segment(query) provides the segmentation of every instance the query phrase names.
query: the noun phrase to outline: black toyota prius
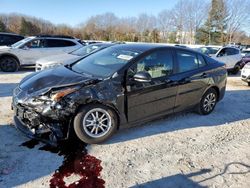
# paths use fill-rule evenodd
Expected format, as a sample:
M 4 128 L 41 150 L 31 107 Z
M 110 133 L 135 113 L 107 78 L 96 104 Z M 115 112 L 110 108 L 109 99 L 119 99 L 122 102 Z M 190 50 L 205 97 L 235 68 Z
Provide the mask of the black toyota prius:
M 122 44 L 113 46 L 86 57 L 72 64 L 54 69 L 43 71 L 29 75 L 23 79 L 13 93 L 13 102 L 12 107 L 15 113 L 14 120 L 16 127 L 30 137 L 43 140 L 46 134 L 50 141 L 54 143 L 60 140 L 68 139 L 71 133 L 75 133 L 83 142 L 90 143 L 98 143 L 102 142 L 108 138 L 118 130 L 124 127 L 135 125 L 170 114 L 186 110 L 196 110 L 199 114 L 206 115 L 213 111 L 217 102 L 221 100 L 224 96 L 227 77 L 227 72 L 223 64 L 205 55 L 187 48 L 175 47 L 152 44 Z

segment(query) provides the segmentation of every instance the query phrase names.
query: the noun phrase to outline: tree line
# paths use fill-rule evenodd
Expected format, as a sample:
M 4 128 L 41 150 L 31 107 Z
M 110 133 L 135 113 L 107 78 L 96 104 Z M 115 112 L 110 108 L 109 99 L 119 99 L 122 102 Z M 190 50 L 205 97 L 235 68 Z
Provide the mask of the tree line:
M 140 14 L 136 17 L 119 18 L 114 13 L 108 13 L 92 16 L 84 22 L 75 27 L 71 27 L 65 24 L 57 25 L 45 20 L 29 16 L 17 14 L 0 14 L 0 31 L 12 32 L 28 36 L 32 35 L 45 34 L 69 35 L 86 40 L 125 41 L 140 42 L 161 42 L 187 44 L 217 44 L 221 45 L 231 43 L 240 43 L 250 44 L 250 12 L 248 8 L 250 0 L 178 0 L 173 8 L 164 10 L 157 15 L 151 15 L 144 13 Z

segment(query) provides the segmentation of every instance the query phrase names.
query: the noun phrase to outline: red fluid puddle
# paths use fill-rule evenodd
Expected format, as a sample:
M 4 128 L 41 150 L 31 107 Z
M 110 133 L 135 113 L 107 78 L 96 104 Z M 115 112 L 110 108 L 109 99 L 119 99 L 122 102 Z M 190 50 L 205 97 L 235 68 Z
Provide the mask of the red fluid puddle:
M 58 168 L 52 176 L 50 183 L 50 188 L 104 188 L 105 181 L 100 178 L 100 173 L 102 169 L 101 165 L 101 161 L 93 156 L 87 155 L 86 144 L 82 143 L 78 141 L 74 141 L 70 140 L 70 141 L 59 144 L 57 148 L 49 145 L 45 145 L 38 150 L 50 151 L 48 152 L 56 153 L 60 156 L 63 156 L 64 158 L 62 165 Z M 78 180 L 67 185 L 64 179 L 72 175 L 77 175 L 77 177 L 81 177 Z M 25 144 L 21 144 L 21 146 L 28 146 Z

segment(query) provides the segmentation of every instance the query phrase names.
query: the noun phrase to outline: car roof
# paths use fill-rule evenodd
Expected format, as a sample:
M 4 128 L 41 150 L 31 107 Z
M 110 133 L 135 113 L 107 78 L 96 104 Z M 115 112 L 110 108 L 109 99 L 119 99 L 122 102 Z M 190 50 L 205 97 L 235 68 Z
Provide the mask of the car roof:
M 113 47 L 119 49 L 130 50 L 140 52 L 144 52 L 149 50 L 161 47 L 172 47 L 170 46 L 160 44 L 148 43 L 127 43 L 129 44 L 124 44 L 116 45 Z
M 129 50 L 137 52 L 143 53 L 147 51 L 159 48 L 167 48 L 183 50 L 192 52 L 201 54 L 201 53 L 196 51 L 192 49 L 187 47 L 187 48 L 182 47 L 178 46 L 172 46 L 164 44 L 148 43 L 129 43 L 127 44 L 121 44 L 113 46 L 111 47 L 113 48 L 125 50 Z

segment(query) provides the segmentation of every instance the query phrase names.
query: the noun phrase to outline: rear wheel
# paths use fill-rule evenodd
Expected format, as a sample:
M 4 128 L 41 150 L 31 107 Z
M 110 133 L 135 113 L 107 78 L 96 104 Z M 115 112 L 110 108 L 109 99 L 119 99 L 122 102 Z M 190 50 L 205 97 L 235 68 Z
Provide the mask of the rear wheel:
M 240 65 L 236 64 L 232 71 L 230 72 L 235 75 L 239 72 L 240 68 Z
M 203 96 L 198 107 L 198 113 L 203 115 L 207 115 L 211 113 L 214 109 L 216 105 L 217 101 L 218 94 L 217 93 L 215 89 L 213 88 L 211 88 L 206 91 L 206 92 Z
M 118 125 L 117 117 L 114 111 L 107 107 L 102 105 L 96 104 L 92 104 L 94 105 L 88 105 L 84 107 L 79 111 L 74 120 L 74 128 L 75 132 L 79 139 L 86 143 L 93 144 L 99 143 L 102 142 L 112 136 L 117 129 L 117 123 Z
M 0 69 L 4 72 L 14 72 L 18 70 L 19 69 L 19 65 L 18 60 L 13 57 L 3 57 L 0 61 Z

